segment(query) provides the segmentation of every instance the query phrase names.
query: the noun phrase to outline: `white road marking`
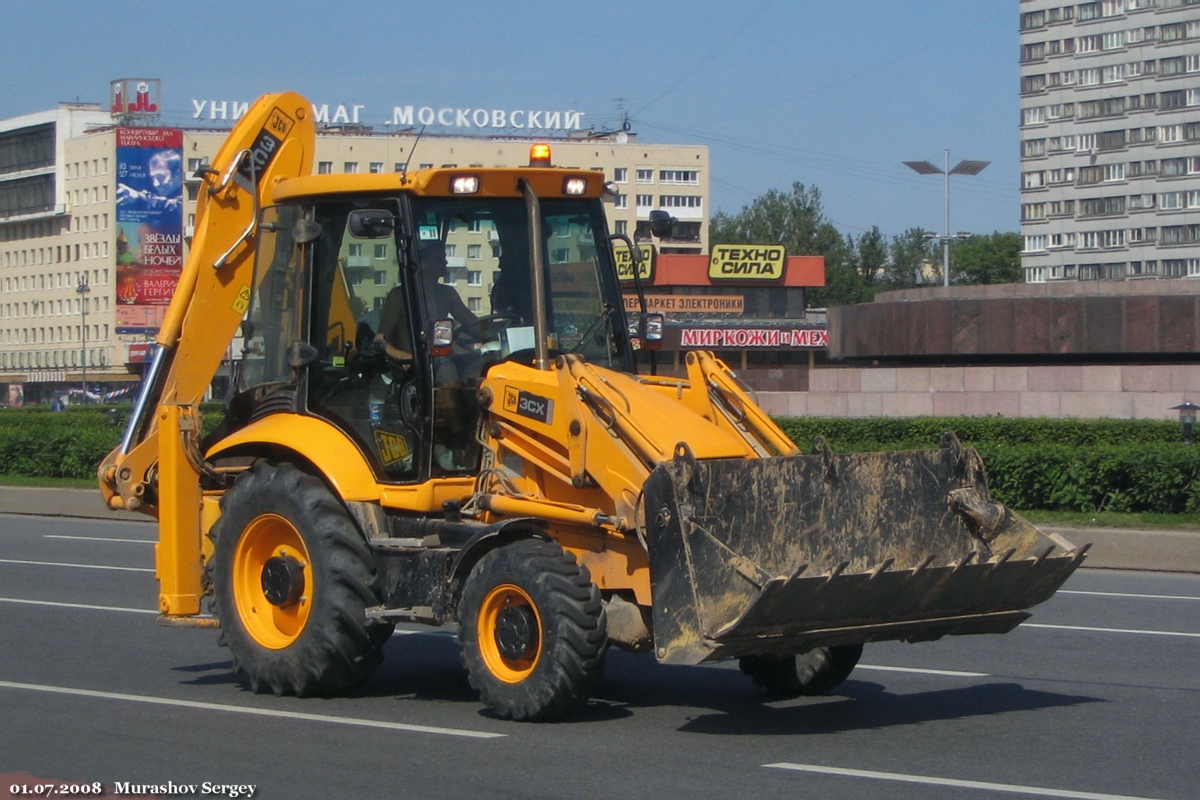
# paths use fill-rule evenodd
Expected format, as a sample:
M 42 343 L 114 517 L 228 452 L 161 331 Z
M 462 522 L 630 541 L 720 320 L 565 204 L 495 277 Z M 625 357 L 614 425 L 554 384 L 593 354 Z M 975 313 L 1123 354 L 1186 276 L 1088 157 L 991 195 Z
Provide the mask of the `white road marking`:
M 858 664 L 855 670 L 870 670 L 934 675 L 939 676 L 978 678 L 993 677 L 987 673 L 961 671 L 934 669 Z
M 141 572 L 153 573 L 156 571 L 152 568 L 145 568 L 83 564 L 10 559 L 0 559 L 0 563 L 23 565 L 45 566 L 90 569 Z
M 156 544 L 156 540 L 136 539 L 130 539 L 99 537 L 76 536 L 66 535 L 57 535 L 45 534 L 42 538 L 73 540 L 124 543 Z
M 431 726 L 338 716 L 182 700 L 160 697 L 71 688 L 67 687 L 0 681 L 0 688 L 56 694 L 97 699 L 131 702 L 172 707 L 225 712 L 268 717 L 328 723 L 371 728 L 482 739 L 501 738 L 508 734 Z
M 1200 638 L 1200 633 L 1137 629 L 1123 629 L 1099 627 L 1029 623 L 1021 623 L 1021 628 L 1030 628 L 1077 631 L 1110 633 L 1148 635 Z
M 1068 798 L 1075 800 L 1155 800 L 1150 798 L 1039 787 L 964 780 L 896 773 L 781 762 L 762 765 L 766 767 L 821 774 L 938 786 L 945 786 L 1043 797 Z
M 1074 590 L 1065 590 L 1059 589 L 1056 594 L 1078 595 L 1143 599 L 1179 600 L 1186 601 L 1200 601 L 1200 596 L 1186 596 L 1128 593 L 1109 592 Z
M 143 614 L 159 614 L 158 610 L 85 604 L 77 604 L 61 602 L 22 599 L 18 598 L 0 597 L 0 602 L 19 604 L 90 610 L 113 611 Z

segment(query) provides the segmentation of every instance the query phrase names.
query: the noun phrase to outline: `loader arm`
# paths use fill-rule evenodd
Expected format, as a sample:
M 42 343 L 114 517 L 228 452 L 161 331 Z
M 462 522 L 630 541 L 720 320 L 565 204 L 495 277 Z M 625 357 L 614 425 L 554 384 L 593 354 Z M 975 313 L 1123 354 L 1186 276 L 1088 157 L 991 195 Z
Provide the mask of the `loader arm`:
M 315 129 L 308 100 L 291 92 L 267 95 L 258 100 L 239 121 L 207 169 L 203 170 L 197 205 L 195 234 L 174 295 L 156 339 L 153 359 L 143 379 L 139 396 L 120 445 L 105 458 L 97 472 L 103 497 L 110 508 L 144 512 L 160 518 L 158 569 L 162 587 L 160 610 L 169 615 L 198 613 L 200 574 L 201 471 L 205 469 L 199 453 L 200 424 L 198 406 L 246 312 L 254 287 L 254 262 L 259 210 L 270 203 L 273 189 L 278 180 L 310 173 L 315 143 Z

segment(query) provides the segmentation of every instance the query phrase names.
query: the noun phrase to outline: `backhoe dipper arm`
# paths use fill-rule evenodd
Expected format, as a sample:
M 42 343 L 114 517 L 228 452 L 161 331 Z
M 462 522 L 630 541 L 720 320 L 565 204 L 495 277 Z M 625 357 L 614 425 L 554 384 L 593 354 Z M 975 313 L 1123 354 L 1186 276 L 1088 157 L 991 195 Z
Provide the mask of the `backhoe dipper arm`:
M 105 502 L 113 509 L 141 510 L 159 517 L 158 573 L 163 586 L 159 606 L 164 614 L 195 614 L 199 609 L 201 504 L 198 406 L 249 306 L 254 284 L 254 260 L 259 210 L 270 203 L 277 181 L 311 173 L 316 133 L 309 101 L 298 94 L 289 92 L 260 97 L 237 123 L 207 169 L 201 171 L 194 239 L 162 327 L 159 331 L 153 357 L 121 444 L 105 458 L 97 473 Z

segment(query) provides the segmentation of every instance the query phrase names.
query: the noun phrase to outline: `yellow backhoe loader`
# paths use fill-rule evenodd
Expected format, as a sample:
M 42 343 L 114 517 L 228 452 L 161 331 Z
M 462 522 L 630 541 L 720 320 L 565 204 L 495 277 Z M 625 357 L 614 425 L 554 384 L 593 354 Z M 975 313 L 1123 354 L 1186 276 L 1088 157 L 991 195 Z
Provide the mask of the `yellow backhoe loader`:
M 255 692 L 329 695 L 355 687 L 377 665 L 395 623 L 455 624 L 470 682 L 498 715 L 520 720 L 558 719 L 586 703 L 610 645 L 652 653 L 661 663 L 690 664 L 737 658 L 745 674 L 773 693 L 825 692 L 847 678 L 866 642 L 1012 630 L 1060 586 L 1083 559 L 1084 549 L 1044 534 L 990 499 L 980 458 L 948 433 L 937 451 L 837 456 L 821 442 L 804 455 L 711 352 L 688 352 L 685 378 L 638 375 L 637 354 L 661 337 L 661 318 L 625 312 L 602 202 L 608 190 L 601 172 L 553 167 L 545 150 L 521 168 L 446 167 L 384 174 L 311 174 L 316 129 L 308 100 L 283 92 L 257 100 L 201 173 L 194 240 L 123 440 L 98 469 L 107 504 L 156 516 L 160 619 L 169 624 L 218 624 L 236 670 Z M 198 405 L 230 348 L 237 352 L 224 420 L 204 437 Z M 471 309 L 442 278 L 464 266 L 491 291 Z

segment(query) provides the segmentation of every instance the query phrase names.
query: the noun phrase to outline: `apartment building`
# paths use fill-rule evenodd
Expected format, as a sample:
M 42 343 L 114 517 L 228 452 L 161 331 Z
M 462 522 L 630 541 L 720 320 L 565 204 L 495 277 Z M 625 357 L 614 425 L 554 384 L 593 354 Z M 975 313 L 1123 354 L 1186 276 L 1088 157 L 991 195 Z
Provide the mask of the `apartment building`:
M 1066 4 L 1059 0 L 1021 0 L 1020 9 L 1021 202 L 1022 262 L 1026 282 L 1200 277 L 1200 0 L 1113 0 Z
M 214 155 L 225 137 L 225 130 L 120 127 L 97 105 L 64 104 L 51 111 L 0 121 L 0 403 L 43 402 L 83 382 L 85 370 L 92 400 L 111 388 L 133 384 L 163 313 L 195 224 L 195 205 L 201 183 L 190 176 Z M 664 208 L 679 220 L 672 239 L 656 241 L 660 252 L 694 254 L 708 251 L 709 157 L 708 147 L 643 143 L 632 132 L 576 132 L 554 138 L 505 136 L 475 137 L 374 131 L 363 125 L 329 125 L 319 132 L 314 168 L 319 173 L 387 172 L 453 164 L 467 168 L 527 164 L 532 142 L 550 142 L 557 165 L 601 170 L 620 190 L 607 208 L 610 230 L 631 235 L 653 209 Z M 169 154 L 170 167 L 182 180 L 178 206 L 170 208 L 181 242 L 155 245 L 159 263 L 147 281 L 130 279 L 129 237 L 134 235 L 120 214 L 129 192 L 118 172 L 131 147 L 145 140 Z M 464 230 L 455 235 L 449 255 L 450 279 L 472 309 L 487 314 L 491 281 L 487 231 Z M 348 273 L 365 282 L 378 279 L 373 260 L 389 256 L 375 244 L 372 251 L 346 252 Z M 141 172 L 155 171 L 148 154 Z

